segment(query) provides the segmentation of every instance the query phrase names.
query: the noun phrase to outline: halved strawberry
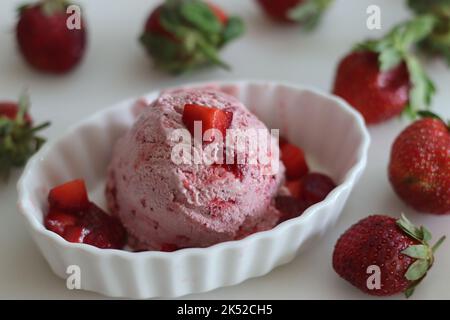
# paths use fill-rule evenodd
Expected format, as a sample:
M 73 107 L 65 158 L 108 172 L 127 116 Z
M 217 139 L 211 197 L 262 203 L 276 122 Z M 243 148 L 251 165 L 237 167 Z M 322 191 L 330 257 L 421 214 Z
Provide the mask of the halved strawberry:
M 288 180 L 293 180 L 301 178 L 308 173 L 309 169 L 306 161 L 304 153 L 302 149 L 292 144 L 288 143 L 284 143 L 280 148 L 281 156 L 281 160 L 285 166 L 286 170 L 286 176 Z
M 73 214 L 56 210 L 54 210 L 49 212 L 45 218 L 44 223 L 45 227 L 49 230 L 54 232 L 62 236 L 64 233 L 67 227 L 76 225 L 79 219 Z
M 50 190 L 48 198 L 49 204 L 52 209 L 66 210 L 72 212 L 76 211 L 80 211 L 88 208 L 89 202 L 87 191 L 84 180 L 78 179 L 63 184 L 56 187 Z
M 202 126 L 202 134 L 204 134 L 207 130 L 212 129 L 218 130 L 222 133 L 222 137 L 225 138 L 226 130 L 230 127 L 233 117 L 233 113 L 216 108 L 194 104 L 186 104 L 184 107 L 182 119 L 183 122 L 191 133 L 194 136 L 194 125 L 196 121 L 200 121 Z M 212 141 L 213 137 L 209 140 Z

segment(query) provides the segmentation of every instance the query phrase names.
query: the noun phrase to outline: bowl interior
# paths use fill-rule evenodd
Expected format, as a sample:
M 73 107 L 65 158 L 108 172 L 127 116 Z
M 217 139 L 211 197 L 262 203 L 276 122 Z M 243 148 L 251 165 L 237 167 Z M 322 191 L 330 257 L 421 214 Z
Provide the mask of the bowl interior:
M 337 100 L 308 89 L 300 89 L 287 85 L 277 85 L 270 83 L 243 83 L 207 85 L 224 91 L 238 98 L 270 128 L 280 130 L 280 134 L 304 149 L 313 165 L 313 169 L 319 168 L 332 176 L 338 184 L 343 182 L 362 156 L 365 134 L 361 128 L 362 120 L 357 114 L 344 104 Z M 27 188 L 25 196 L 33 209 L 28 211 L 38 222 L 42 223 L 43 215 L 47 208 L 47 193 L 54 186 L 74 178 L 85 178 L 91 192 L 95 192 L 94 201 L 101 205 L 105 204 L 103 192 L 104 179 L 114 143 L 121 136 L 131 127 L 136 118 L 135 99 L 122 102 L 114 107 L 103 110 L 70 129 L 64 136 L 54 142 L 49 143 L 29 162 L 20 183 Z M 146 95 L 145 100 L 151 101 L 158 96 L 158 92 Z

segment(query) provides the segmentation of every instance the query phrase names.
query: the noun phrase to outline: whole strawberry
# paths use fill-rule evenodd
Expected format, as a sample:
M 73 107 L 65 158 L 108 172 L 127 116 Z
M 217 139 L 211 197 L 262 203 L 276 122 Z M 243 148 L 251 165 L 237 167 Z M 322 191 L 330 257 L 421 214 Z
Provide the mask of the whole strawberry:
M 171 73 L 177 74 L 197 68 L 201 66 L 214 64 L 225 68 L 229 68 L 219 57 L 219 50 L 232 40 L 240 36 L 244 30 L 243 22 L 238 17 L 229 17 L 218 7 L 207 2 L 199 0 L 167 0 L 152 12 L 146 23 L 144 31 L 140 38 L 142 44 L 148 53 L 154 60 L 156 66 Z
M 287 23 L 300 23 L 307 29 L 312 29 L 319 23 L 323 14 L 329 7 L 332 4 L 333 0 L 276 0 L 278 1 L 270 0 L 256 0 L 261 6 L 266 14 L 274 20 L 278 22 Z
M 416 111 L 429 105 L 435 90 L 434 85 L 425 73 L 416 57 L 409 52 L 411 45 L 417 43 L 432 31 L 435 21 L 431 16 L 422 16 L 398 25 L 386 36 L 380 40 L 368 41 L 357 45 L 354 50 L 342 59 L 337 69 L 333 92 L 345 100 L 362 114 L 367 124 L 374 124 L 382 122 L 400 114 L 404 111 L 414 115 Z
M 404 292 L 407 297 L 411 296 L 415 288 L 424 278 L 434 262 L 434 252 L 445 239 L 443 236 L 434 246 L 430 247 L 431 233 L 425 228 L 415 226 L 404 216 L 397 220 L 391 217 L 382 215 L 374 215 L 363 219 L 352 226 L 340 237 L 335 246 L 333 256 L 333 268 L 340 276 L 367 294 L 379 296 L 387 296 Z M 379 276 L 379 282 L 374 278 Z
M 42 0 L 34 4 L 22 6 L 19 11 L 19 19 L 16 30 L 17 41 L 21 52 L 26 61 L 33 67 L 38 70 L 49 73 L 62 74 L 72 70 L 76 66 L 77 66 L 84 56 L 86 44 L 86 31 L 82 18 L 66 12 L 70 2 L 63 0 Z M 76 19 L 80 18 L 80 23 L 78 26 Z
M 423 112 L 419 114 L 429 116 L 415 122 L 406 128 L 396 139 L 392 147 L 389 166 L 389 179 L 395 191 L 403 201 L 419 211 L 436 214 L 450 214 L 450 128 L 445 122 L 429 113 Z
M 20 99 L 18 104 L 14 102 L 0 102 L 0 176 L 4 178 L 8 178 L 10 172 L 13 167 L 20 167 L 24 165 L 30 156 L 34 154 L 46 140 L 42 137 L 36 136 L 36 132 L 48 126 L 48 122 L 42 124 L 37 126 L 33 126 L 33 122 L 31 117 L 28 113 L 29 105 L 29 101 L 28 97 L 24 95 Z
M 437 22 L 432 33 L 419 44 L 421 49 L 430 54 L 442 56 L 450 66 L 450 1 L 446 0 L 408 0 L 409 6 L 418 14 L 431 14 L 436 18 Z

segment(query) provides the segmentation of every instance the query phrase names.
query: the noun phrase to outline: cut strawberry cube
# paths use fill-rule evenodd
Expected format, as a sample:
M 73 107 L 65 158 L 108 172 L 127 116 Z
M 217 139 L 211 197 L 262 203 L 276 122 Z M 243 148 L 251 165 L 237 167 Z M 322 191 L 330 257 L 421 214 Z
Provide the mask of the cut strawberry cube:
M 222 110 L 217 108 L 204 106 L 193 104 L 185 104 L 182 119 L 183 122 L 192 135 L 194 135 L 194 125 L 196 121 L 200 121 L 202 126 L 202 136 L 208 129 L 215 129 L 220 131 L 224 140 L 226 134 L 226 130 L 230 127 L 233 117 L 233 113 L 231 112 Z M 209 140 L 212 141 L 214 137 Z
M 77 179 L 58 186 L 50 190 L 48 198 L 49 203 L 51 209 L 55 209 L 72 212 L 80 211 L 86 209 L 89 205 L 89 201 L 86 187 L 84 181 L 80 179 Z
M 47 229 L 56 233 L 62 236 L 64 233 L 67 227 L 77 225 L 78 218 L 73 214 L 60 211 L 53 210 L 48 213 L 45 219 L 44 224 Z
M 68 227 L 67 227 L 63 235 L 63 238 L 68 241 L 74 243 L 83 243 L 85 236 L 90 232 L 81 226 L 70 226 Z
M 294 180 L 290 181 L 286 181 L 285 185 L 289 191 L 292 197 L 299 199 L 303 198 L 302 197 L 302 190 L 303 188 L 301 180 Z
M 309 169 L 307 164 L 303 150 L 293 144 L 285 143 L 280 147 L 281 155 L 281 160 L 284 164 L 286 169 L 286 176 L 288 180 L 295 180 L 301 178 L 308 173 Z

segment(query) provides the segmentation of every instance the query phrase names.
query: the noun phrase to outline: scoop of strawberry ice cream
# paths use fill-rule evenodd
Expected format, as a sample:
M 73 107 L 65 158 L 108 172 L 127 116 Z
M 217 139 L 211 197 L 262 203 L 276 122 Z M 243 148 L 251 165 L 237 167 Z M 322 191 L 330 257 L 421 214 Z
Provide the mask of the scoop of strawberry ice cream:
M 118 141 L 113 150 L 111 162 L 109 166 L 106 193 L 110 211 L 119 217 L 128 232 L 131 246 L 139 250 L 158 250 L 169 251 L 189 247 L 205 247 L 221 242 L 243 238 L 252 233 L 269 229 L 276 225 L 280 217 L 280 212 L 275 208 L 274 199 L 284 178 L 284 166 L 280 163 L 270 175 L 267 165 L 260 162 L 232 165 L 177 163 L 173 161 L 172 152 L 179 141 L 173 141 L 173 133 L 175 129 L 186 129 L 183 119 L 183 110 L 186 105 L 193 104 L 212 107 L 233 113 L 230 129 L 259 129 L 269 134 L 267 128 L 235 98 L 220 92 L 209 89 L 181 90 L 164 92 L 158 99 L 143 109 L 140 116 L 132 128 Z M 278 144 L 272 144 L 272 148 L 266 155 L 278 164 Z M 195 144 L 192 138 L 192 146 L 194 151 L 198 148 L 206 148 L 205 144 Z

